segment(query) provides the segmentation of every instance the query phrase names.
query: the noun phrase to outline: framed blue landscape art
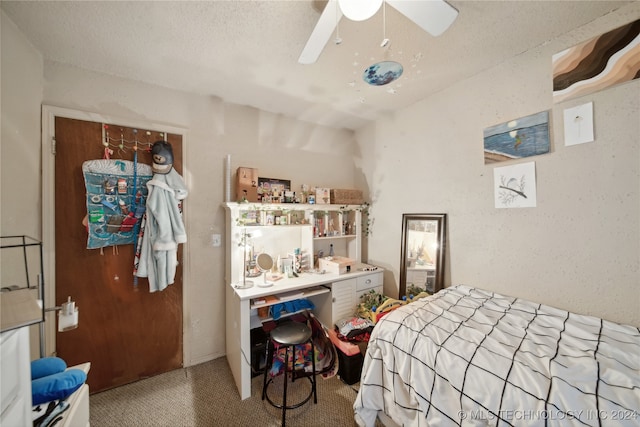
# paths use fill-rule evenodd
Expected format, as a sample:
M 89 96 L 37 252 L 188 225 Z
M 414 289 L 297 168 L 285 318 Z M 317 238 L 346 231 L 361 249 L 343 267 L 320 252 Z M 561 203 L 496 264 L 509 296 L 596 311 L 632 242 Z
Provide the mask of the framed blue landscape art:
M 484 160 L 486 164 L 528 157 L 548 153 L 550 150 L 549 127 L 549 116 L 548 111 L 544 111 L 535 114 L 497 125 L 489 127 L 484 130 Z

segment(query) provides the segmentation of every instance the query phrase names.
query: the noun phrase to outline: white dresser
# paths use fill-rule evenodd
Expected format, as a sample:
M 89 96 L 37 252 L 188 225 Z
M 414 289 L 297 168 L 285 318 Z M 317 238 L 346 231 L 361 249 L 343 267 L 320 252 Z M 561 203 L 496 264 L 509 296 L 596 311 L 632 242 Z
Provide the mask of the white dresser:
M 30 359 L 29 346 L 29 326 L 0 333 L 0 390 L 0 407 L 1 411 L 0 420 L 0 426 L 32 426 L 32 418 L 31 414 L 32 404 Z

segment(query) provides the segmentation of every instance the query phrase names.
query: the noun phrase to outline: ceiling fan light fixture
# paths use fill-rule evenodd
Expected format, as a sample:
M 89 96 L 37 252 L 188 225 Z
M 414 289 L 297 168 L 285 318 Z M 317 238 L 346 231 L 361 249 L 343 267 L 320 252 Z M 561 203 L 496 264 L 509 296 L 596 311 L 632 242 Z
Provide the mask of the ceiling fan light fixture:
M 375 15 L 375 14 L 380 8 L 384 0 L 338 0 L 339 7 L 344 15 L 349 19 L 355 21 L 363 21 L 368 19 Z
M 383 86 L 397 80 L 403 73 L 403 66 L 399 63 L 395 61 L 382 61 L 373 64 L 364 70 L 362 77 L 365 82 L 373 86 Z

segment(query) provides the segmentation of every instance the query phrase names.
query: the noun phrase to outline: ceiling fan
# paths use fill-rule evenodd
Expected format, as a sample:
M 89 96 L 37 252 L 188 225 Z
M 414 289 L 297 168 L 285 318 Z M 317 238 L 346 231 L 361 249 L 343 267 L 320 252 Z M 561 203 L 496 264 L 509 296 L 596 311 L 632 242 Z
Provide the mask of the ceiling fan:
M 329 0 L 326 5 L 315 27 L 298 60 L 302 64 L 312 64 L 318 59 L 322 51 L 332 35 L 343 15 L 352 20 L 359 21 L 365 20 L 373 16 L 379 9 L 384 1 L 433 36 L 438 36 L 448 29 L 458 15 L 458 11 L 443 0 Z

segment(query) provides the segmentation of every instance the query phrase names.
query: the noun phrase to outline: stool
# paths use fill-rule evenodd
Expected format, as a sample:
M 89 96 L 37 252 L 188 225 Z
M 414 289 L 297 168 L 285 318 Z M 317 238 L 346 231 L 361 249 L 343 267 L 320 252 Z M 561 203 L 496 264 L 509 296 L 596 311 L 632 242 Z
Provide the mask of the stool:
M 277 408 L 282 408 L 282 426 L 285 427 L 286 410 L 298 408 L 310 400 L 312 395 L 314 398 L 314 404 L 317 404 L 316 378 L 315 361 L 315 349 L 312 337 L 312 330 L 304 323 L 292 321 L 288 321 L 279 325 L 270 332 L 271 337 L 267 341 L 267 365 L 264 372 L 262 396 L 262 400 L 266 399 L 273 406 Z M 282 405 L 273 402 L 267 394 L 267 389 L 273 378 L 267 379 L 268 373 L 273 363 L 276 346 L 285 348 L 283 391 Z M 287 405 L 287 377 L 290 373 L 292 382 L 295 381 L 296 375 L 301 376 L 306 376 L 309 380 L 311 384 L 311 389 L 309 395 L 299 403 Z M 312 374 L 296 374 L 295 369 L 295 347 L 301 344 L 311 343 Z M 289 360 L 289 353 L 291 353 L 291 360 Z

